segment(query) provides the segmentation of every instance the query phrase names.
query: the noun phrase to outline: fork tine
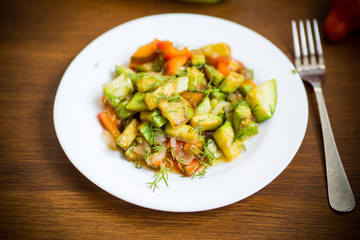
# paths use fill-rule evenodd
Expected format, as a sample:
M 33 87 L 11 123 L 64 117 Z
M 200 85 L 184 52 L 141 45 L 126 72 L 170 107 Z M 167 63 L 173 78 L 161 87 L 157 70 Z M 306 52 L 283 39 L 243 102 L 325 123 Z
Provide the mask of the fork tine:
M 300 48 L 298 36 L 297 30 L 296 23 L 293 19 L 291 22 L 292 26 L 293 42 L 294 47 L 295 63 L 296 68 L 297 68 L 301 67 L 300 54 Z
M 311 65 L 315 65 L 316 64 L 315 51 L 314 46 L 314 42 L 312 32 L 310 21 L 307 18 L 306 23 L 306 27 L 308 40 L 308 44 L 310 56 L 310 61 Z
M 301 45 L 302 55 L 303 65 L 307 66 L 308 64 L 309 66 L 308 53 L 306 39 L 304 25 L 302 20 L 300 20 L 299 23 L 300 35 Z
M 313 19 L 314 32 L 316 45 L 317 52 L 318 58 L 319 63 L 320 67 L 325 68 L 324 60 L 323 57 L 323 53 L 321 43 L 319 30 L 317 20 L 315 19 Z

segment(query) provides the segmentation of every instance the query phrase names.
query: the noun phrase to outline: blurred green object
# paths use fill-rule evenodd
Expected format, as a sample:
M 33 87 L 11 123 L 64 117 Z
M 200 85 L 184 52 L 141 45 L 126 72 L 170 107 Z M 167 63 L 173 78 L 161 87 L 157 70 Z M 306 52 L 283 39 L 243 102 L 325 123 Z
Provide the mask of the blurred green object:
M 220 2 L 223 0 L 175 0 L 181 2 L 197 3 L 201 3 L 210 4 Z

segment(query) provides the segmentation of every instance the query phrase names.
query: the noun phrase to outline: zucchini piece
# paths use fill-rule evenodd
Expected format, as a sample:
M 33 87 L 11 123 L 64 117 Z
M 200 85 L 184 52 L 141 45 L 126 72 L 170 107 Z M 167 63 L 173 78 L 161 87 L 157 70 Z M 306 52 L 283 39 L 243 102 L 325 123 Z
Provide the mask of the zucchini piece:
M 193 89 L 197 89 L 202 85 L 206 85 L 207 83 L 204 73 L 203 73 L 194 67 L 190 68 L 187 68 L 187 70 L 189 81 L 189 87 L 188 85 L 189 90 Z
M 170 137 L 175 137 L 180 140 L 182 140 L 186 142 L 192 142 L 190 143 L 198 142 L 200 141 L 199 137 L 198 132 L 189 125 L 185 124 L 183 124 L 177 127 L 174 127 L 169 123 L 165 125 L 165 134 Z
M 195 110 L 196 114 L 198 114 L 209 113 L 211 110 L 211 106 L 210 99 L 209 97 L 205 97 L 201 103 L 196 107 L 196 112 Z
M 105 85 L 104 89 L 104 93 L 106 97 L 114 108 L 118 106 L 122 100 L 123 100 L 127 97 L 132 93 L 134 89 L 131 80 L 124 74 L 122 74 L 116 78 L 109 83 Z
M 219 128 L 214 132 L 213 137 L 216 142 L 217 146 L 223 151 L 225 155 L 230 161 L 236 158 L 242 151 L 244 147 L 243 143 L 241 140 L 234 138 L 234 131 L 230 122 L 226 121 L 224 125 Z
M 251 119 L 251 115 L 252 116 L 250 107 L 246 105 L 239 105 L 234 111 L 232 122 L 235 130 L 236 136 L 236 138 L 245 138 L 249 137 L 258 133 L 258 131 L 257 124 Z
M 167 123 L 168 123 L 168 121 L 165 117 L 161 116 L 161 114 L 157 115 L 152 117 L 152 121 L 151 121 L 155 127 L 159 128 L 160 127 L 161 127 Z
M 255 118 L 257 122 L 261 122 L 272 117 L 275 111 L 276 106 L 277 102 L 277 92 L 276 81 L 277 80 L 273 79 L 262 83 L 258 85 L 249 92 L 246 97 L 246 101 L 249 105 Z
M 139 130 L 139 131 L 150 145 L 153 145 L 154 143 L 154 131 L 152 130 L 152 126 L 150 122 L 146 121 L 139 125 L 137 129 Z
M 239 89 L 240 93 L 244 95 L 245 97 L 248 93 L 248 92 L 254 88 L 253 84 L 247 83 L 243 83 L 240 87 Z
M 245 79 L 244 75 L 231 71 L 228 76 L 224 79 L 219 88 L 220 88 L 221 91 L 227 93 L 232 93 L 236 91 L 241 85 L 244 81 Z
M 139 65 L 135 65 L 134 68 L 137 72 L 150 72 L 153 68 L 154 63 L 152 62 L 146 62 L 148 63 L 144 63 Z
M 130 125 L 127 125 L 122 134 L 119 135 L 116 139 L 116 143 L 125 150 L 127 150 L 135 139 L 138 134 L 138 130 L 137 129 L 138 123 L 136 119 L 134 119 L 128 124 Z
M 201 126 L 201 131 L 215 130 L 216 129 L 222 125 L 223 121 L 221 117 L 208 113 L 203 113 L 205 114 L 200 114 L 193 116 L 190 122 L 190 125 L 195 128 Z
M 133 144 L 135 143 L 131 144 L 129 148 L 125 151 L 125 156 L 129 159 L 134 161 L 138 159 L 137 158 L 139 159 L 140 158 L 136 156 L 138 155 L 132 150 L 137 146 L 137 144 Z
M 169 101 L 167 100 L 163 101 L 159 104 L 159 108 L 162 112 L 162 116 L 166 118 L 174 128 L 182 124 L 187 122 L 191 119 L 193 115 L 193 111 L 189 103 L 186 101 L 180 96 L 179 97 L 179 101 Z
M 132 70 L 132 69 L 128 67 L 115 65 L 115 71 L 118 77 L 119 76 L 122 74 L 125 74 L 126 77 L 130 78 L 131 81 L 134 87 L 136 86 L 136 81 L 135 76 L 136 78 L 136 72 Z
M 137 92 L 132 98 L 126 107 L 128 110 L 133 111 L 139 112 L 143 111 L 147 111 L 148 109 L 146 104 L 145 103 L 145 99 L 144 101 L 145 96 L 144 94 Z
M 187 76 L 180 76 L 182 77 L 177 77 L 175 81 L 176 85 L 175 86 L 175 93 L 179 93 L 178 94 L 185 92 L 187 89 L 188 91 L 189 83 L 189 77 Z
M 138 73 L 135 79 L 137 87 L 139 92 L 148 92 L 156 89 L 169 79 L 169 77 L 156 73 Z
M 227 98 L 227 94 L 224 93 L 220 91 L 213 91 L 215 92 L 211 92 L 210 95 L 210 96 L 212 99 L 215 98 L 219 100 L 225 100 Z
M 181 93 L 187 90 L 188 84 L 189 79 L 185 76 L 170 80 L 165 84 L 164 84 L 154 91 L 154 92 L 150 93 L 146 93 L 145 98 L 145 102 L 150 110 L 152 110 L 156 108 L 160 102 L 166 100 L 172 95 L 177 93 Z
M 195 52 L 197 53 L 193 53 L 191 59 L 191 65 L 196 67 L 201 66 L 205 64 L 206 64 L 206 62 L 205 55 L 200 52 Z
M 215 162 L 215 160 L 221 156 L 221 154 L 214 140 L 209 138 L 204 147 L 204 153 L 205 151 L 206 155 L 208 155 L 211 157 L 207 157 L 208 161 L 211 167 Z
M 219 71 L 212 67 L 207 65 L 206 64 L 204 70 L 206 78 L 214 85 L 218 86 L 223 80 L 224 79 L 224 75 L 219 72 Z
M 140 118 L 142 121 L 146 121 L 146 120 L 151 122 L 154 126 L 158 128 L 161 127 L 167 123 L 169 121 L 164 117 L 162 116 L 159 110 L 153 110 L 155 111 L 147 112 L 141 112 L 140 117 Z
M 135 111 L 131 111 L 126 108 L 126 106 L 127 106 L 129 102 L 128 101 L 124 101 L 122 102 L 115 108 L 115 112 L 118 117 L 122 120 L 123 120 L 135 114 L 136 113 Z

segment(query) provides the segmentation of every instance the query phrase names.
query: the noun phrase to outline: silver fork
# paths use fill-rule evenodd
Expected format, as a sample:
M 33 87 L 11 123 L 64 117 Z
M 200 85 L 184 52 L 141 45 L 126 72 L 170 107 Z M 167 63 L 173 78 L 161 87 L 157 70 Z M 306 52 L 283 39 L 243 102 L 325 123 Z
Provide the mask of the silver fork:
M 299 73 L 303 80 L 311 84 L 314 90 L 318 105 L 322 129 L 324 146 L 327 178 L 328 195 L 330 206 L 335 210 L 341 212 L 350 212 L 355 206 L 355 199 L 353 194 L 345 172 L 338 152 L 328 116 L 322 91 L 321 83 L 325 76 L 325 66 L 317 21 L 314 18 L 313 23 L 314 32 L 312 30 L 310 21 L 306 20 L 306 35 L 303 21 L 299 20 L 300 44 L 297 29 L 296 22 L 292 19 L 292 29 L 295 57 L 295 65 L 298 73 Z M 315 36 L 316 53 L 315 50 L 313 36 Z M 301 54 L 300 51 L 300 45 L 301 47 Z

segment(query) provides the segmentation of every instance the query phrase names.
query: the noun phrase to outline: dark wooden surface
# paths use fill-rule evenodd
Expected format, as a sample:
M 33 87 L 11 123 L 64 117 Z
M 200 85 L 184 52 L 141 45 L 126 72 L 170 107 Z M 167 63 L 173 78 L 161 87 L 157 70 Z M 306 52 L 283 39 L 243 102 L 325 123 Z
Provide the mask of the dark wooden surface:
M 324 166 L 324 154 L 319 119 L 312 89 L 306 84 L 309 102 L 309 119 L 307 131 L 302 145 L 292 162 L 279 177 L 259 192 L 242 201 L 216 210 L 194 213 L 166 213 L 137 207 L 112 196 L 88 181 L 68 160 L 59 144 L 54 131 L 52 112 L 55 94 L 63 73 L 74 57 L 92 40 L 109 29 L 132 19 L 153 14 L 179 12 L 200 13 L 224 18 L 249 27 L 270 40 L 292 60 L 291 19 L 317 18 L 322 26 L 329 7 L 329 1 L 313 0 L 282 1 L 278 0 L 259 1 L 229 0 L 213 5 L 198 5 L 166 0 L 136 1 L 105 0 L 101 1 L 22 1 L 10 0 L 0 2 L 0 239 L 209 239 L 213 238 L 228 239 L 252 238 L 259 239 L 360 239 L 360 204 L 351 212 L 343 214 L 332 211 L 328 205 Z M 325 59 L 328 69 L 328 75 L 323 87 L 329 115 L 340 154 L 356 199 L 360 200 L 360 99 L 360 34 L 358 33 L 337 44 L 324 43 Z

